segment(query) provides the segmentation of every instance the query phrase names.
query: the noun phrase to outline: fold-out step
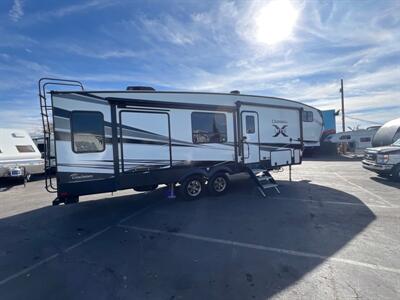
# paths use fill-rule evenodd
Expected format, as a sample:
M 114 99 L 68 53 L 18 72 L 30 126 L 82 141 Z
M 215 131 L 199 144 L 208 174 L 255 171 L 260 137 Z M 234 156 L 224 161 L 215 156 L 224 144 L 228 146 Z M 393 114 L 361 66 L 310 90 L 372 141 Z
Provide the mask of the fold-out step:
M 260 166 L 253 167 L 251 166 L 247 166 L 247 170 L 252 179 L 254 180 L 257 185 L 258 189 L 263 197 L 266 197 L 266 193 L 268 189 L 273 188 L 279 193 L 280 193 L 277 182 L 274 179 L 268 171 L 267 169 L 260 168 Z

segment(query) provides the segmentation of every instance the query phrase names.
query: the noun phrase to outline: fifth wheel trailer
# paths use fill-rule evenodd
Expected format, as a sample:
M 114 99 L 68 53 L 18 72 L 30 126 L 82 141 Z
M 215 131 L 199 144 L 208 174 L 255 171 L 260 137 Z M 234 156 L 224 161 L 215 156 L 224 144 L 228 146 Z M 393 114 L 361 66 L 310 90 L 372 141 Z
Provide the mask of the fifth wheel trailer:
M 57 185 L 51 182 L 46 186 L 58 194 L 53 204 L 77 202 L 80 195 L 114 191 L 123 189 L 150 190 L 161 184 L 171 184 L 180 183 L 183 194 L 188 198 L 198 198 L 206 187 L 214 194 L 220 194 L 226 191 L 229 180 L 226 174 L 248 172 L 256 182 L 261 193 L 265 196 L 265 189 L 278 186 L 268 172 L 270 170 L 301 163 L 304 143 L 303 129 L 304 123 L 302 119 L 305 108 L 318 120 L 320 114 L 318 110 L 294 101 L 276 98 L 235 94 L 188 92 L 162 92 L 151 89 L 133 88 L 123 91 L 85 91 L 82 84 L 76 81 L 67 81 L 52 79 L 42 79 L 39 83 L 45 140 L 50 141 L 49 115 L 53 120 L 57 174 Z M 46 99 L 46 85 L 61 83 L 79 86 L 82 91 L 50 91 L 51 102 Z M 316 135 L 320 135 L 323 120 L 315 130 Z

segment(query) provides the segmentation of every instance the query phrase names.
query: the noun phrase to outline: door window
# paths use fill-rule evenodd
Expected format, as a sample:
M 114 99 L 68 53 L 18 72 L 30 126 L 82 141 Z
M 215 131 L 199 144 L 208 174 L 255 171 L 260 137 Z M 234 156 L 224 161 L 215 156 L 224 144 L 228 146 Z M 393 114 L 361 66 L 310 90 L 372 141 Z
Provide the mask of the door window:
M 246 133 L 251 134 L 255 133 L 255 120 L 254 116 L 247 115 L 246 118 Z

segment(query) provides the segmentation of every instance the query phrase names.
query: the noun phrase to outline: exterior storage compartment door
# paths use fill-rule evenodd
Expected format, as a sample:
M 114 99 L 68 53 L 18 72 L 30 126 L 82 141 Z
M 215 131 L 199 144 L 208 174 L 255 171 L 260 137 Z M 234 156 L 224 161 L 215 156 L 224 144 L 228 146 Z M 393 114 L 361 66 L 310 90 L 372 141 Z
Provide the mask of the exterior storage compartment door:
M 170 127 L 169 117 L 168 113 L 162 112 L 139 111 L 131 110 L 125 110 L 120 112 L 120 141 L 121 161 L 120 166 L 123 172 L 135 172 L 158 169 L 167 168 L 171 167 L 171 152 Z

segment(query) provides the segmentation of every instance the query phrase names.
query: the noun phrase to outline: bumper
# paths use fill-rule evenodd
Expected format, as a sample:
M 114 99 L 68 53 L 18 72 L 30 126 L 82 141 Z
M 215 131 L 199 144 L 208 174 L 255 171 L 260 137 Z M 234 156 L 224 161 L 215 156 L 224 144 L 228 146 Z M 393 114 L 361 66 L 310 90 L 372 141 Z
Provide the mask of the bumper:
M 392 170 L 393 166 L 393 165 L 378 164 L 374 162 L 365 160 L 363 160 L 362 163 L 363 168 L 381 174 L 390 174 Z
M 44 172 L 44 164 L 42 161 L 35 163 L 24 164 L 12 165 L 0 166 L 0 178 L 3 177 L 21 177 L 25 175 L 26 174 L 24 173 L 33 175 L 34 174 L 43 174 Z M 22 172 L 17 172 L 15 171 L 19 170 Z

